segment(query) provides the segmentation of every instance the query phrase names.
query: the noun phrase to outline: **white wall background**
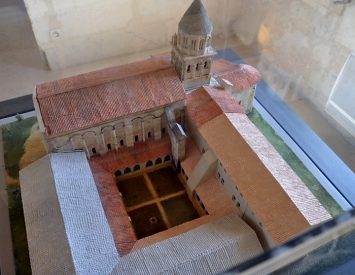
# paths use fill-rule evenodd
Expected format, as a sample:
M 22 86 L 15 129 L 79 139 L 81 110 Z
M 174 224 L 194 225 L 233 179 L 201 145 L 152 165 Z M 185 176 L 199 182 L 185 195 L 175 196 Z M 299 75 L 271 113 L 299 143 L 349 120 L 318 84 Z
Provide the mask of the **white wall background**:
M 131 54 L 136 52 L 150 50 L 168 46 L 172 36 L 177 30 L 177 24 L 192 1 L 189 0 L 71 0 L 24 0 L 38 45 L 45 55 L 50 68 L 54 70 L 107 58 L 114 56 Z M 214 22 L 215 34 L 220 34 L 224 32 L 225 26 L 235 19 L 234 11 L 238 11 L 238 2 L 233 0 L 226 0 L 220 1 L 210 0 L 205 2 L 211 17 Z M 222 4 L 227 3 L 230 8 L 226 9 L 227 5 Z

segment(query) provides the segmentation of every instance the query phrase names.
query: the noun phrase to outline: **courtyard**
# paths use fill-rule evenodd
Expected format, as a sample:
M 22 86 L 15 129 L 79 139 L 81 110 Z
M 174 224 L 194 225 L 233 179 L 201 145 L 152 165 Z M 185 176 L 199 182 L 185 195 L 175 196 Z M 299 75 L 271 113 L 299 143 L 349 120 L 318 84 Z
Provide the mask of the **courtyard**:
M 173 167 L 169 165 L 153 171 L 136 174 L 129 178 L 117 181 L 117 185 L 123 199 L 127 212 L 130 217 L 138 239 L 144 238 L 157 233 L 200 217 L 188 197 L 185 189 Z

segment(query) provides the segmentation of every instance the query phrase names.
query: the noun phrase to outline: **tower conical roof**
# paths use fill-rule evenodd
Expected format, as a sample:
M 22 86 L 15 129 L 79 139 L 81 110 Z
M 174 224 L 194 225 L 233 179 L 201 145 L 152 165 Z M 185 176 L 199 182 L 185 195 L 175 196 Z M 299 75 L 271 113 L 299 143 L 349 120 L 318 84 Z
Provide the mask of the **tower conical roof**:
M 182 18 L 179 24 L 179 30 L 181 30 L 187 34 L 194 35 L 204 35 L 211 34 L 213 27 L 206 10 L 201 0 L 194 0 L 193 2 Z

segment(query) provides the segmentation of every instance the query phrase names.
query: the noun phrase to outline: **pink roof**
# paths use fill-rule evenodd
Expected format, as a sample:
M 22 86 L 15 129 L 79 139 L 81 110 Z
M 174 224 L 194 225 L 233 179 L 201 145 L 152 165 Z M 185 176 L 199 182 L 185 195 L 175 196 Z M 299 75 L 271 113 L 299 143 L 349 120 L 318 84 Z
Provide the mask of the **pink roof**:
M 244 91 L 250 88 L 255 85 L 261 80 L 261 76 L 258 70 L 253 67 L 249 65 L 243 64 L 236 64 L 229 62 L 225 60 L 218 60 L 214 62 L 212 67 L 213 75 L 217 81 L 221 82 L 222 79 L 228 80 L 230 82 L 234 85 L 234 92 L 236 93 Z
M 94 126 L 101 123 L 110 121 L 135 113 L 142 112 L 164 106 L 185 99 L 185 95 L 184 90 L 174 69 L 160 58 L 153 58 L 148 60 L 73 77 L 44 84 L 37 86 L 37 98 L 47 136 L 53 136 Z
M 201 126 L 207 122 L 224 113 L 244 113 L 244 110 L 237 102 L 232 96 L 223 89 L 220 89 L 204 86 L 188 94 L 186 100 L 186 110 L 188 117 L 192 118 L 197 127 Z

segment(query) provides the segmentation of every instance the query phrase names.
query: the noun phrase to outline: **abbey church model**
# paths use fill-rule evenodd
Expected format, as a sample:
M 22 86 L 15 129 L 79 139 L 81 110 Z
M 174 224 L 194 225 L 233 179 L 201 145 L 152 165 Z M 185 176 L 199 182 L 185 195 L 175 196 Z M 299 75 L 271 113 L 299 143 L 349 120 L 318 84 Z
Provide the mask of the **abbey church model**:
M 33 274 L 154 274 L 158 273 L 213 274 L 222 272 L 291 238 L 313 225 L 330 218 L 329 214 L 246 116 L 251 109 L 260 73 L 249 65 L 234 64 L 222 59 L 214 60 L 215 52 L 212 47 L 212 25 L 201 0 L 194 0 L 179 23 L 177 34 L 173 35 L 171 56 L 162 55 L 138 62 L 41 84 L 35 88 L 34 102 L 40 127 L 46 140 L 49 154 L 20 171 L 21 189 L 31 264 Z

